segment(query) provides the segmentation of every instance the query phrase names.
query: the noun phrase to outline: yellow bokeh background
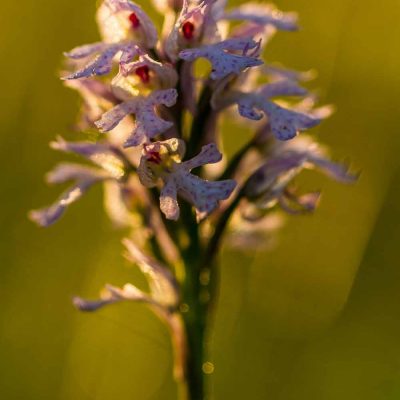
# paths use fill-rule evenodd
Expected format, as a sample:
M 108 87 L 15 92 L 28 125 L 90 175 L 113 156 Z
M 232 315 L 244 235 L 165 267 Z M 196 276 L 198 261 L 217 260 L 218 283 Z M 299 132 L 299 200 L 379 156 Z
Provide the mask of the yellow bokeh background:
M 279 8 L 300 12 L 302 30 L 298 33 L 279 33 L 266 52 L 266 58 L 299 69 L 315 68 L 320 72 L 316 82 L 323 101 L 338 106 L 337 114 L 313 133 L 332 148 L 335 158 L 348 157 L 362 173 L 357 186 L 343 186 L 311 173 L 301 179 L 306 187 L 323 189 L 323 199 L 316 215 L 289 218 L 274 249 L 246 254 L 230 249 L 224 251 L 220 300 L 212 349 L 214 399 L 291 400 L 396 400 L 400 398 L 400 138 L 400 4 L 398 0 L 324 0 L 280 0 Z M 2 87 L 0 93 L 1 211 L 0 260 L 0 398 L 7 400 L 108 400 L 112 399 L 175 400 L 176 390 L 171 374 L 171 351 L 167 331 L 148 310 L 137 304 L 126 304 L 89 315 L 78 313 L 71 305 L 71 297 L 76 294 L 93 297 L 104 283 L 142 282 L 140 274 L 120 257 L 122 232 L 115 231 L 103 213 L 100 187 L 70 209 L 60 223 L 46 230 L 39 229 L 26 219 L 27 210 L 49 203 L 60 191 L 43 185 L 42 175 L 63 157 L 48 149 L 47 143 L 59 133 L 72 140 L 71 127 L 78 109 L 78 98 L 57 79 L 62 52 L 77 45 L 98 40 L 94 18 L 95 0 L 25 0 L 0 2 L 0 46 Z M 240 125 L 230 127 L 228 151 L 242 139 Z

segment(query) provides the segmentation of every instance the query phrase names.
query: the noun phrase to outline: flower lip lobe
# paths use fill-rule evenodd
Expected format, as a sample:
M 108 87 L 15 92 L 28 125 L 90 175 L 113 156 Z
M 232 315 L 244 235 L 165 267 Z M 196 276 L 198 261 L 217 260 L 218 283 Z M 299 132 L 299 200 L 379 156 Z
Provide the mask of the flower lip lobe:
M 130 21 L 133 28 L 136 29 L 140 27 L 140 21 L 137 16 L 136 13 L 132 12 L 129 16 L 129 21 Z

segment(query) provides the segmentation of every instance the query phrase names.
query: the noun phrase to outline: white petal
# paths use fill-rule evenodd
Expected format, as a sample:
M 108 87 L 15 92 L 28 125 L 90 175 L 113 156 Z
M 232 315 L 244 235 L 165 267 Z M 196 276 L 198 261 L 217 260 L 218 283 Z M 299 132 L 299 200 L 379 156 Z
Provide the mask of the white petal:
M 222 155 L 218 149 L 215 143 L 211 143 L 202 147 L 201 152 L 196 156 L 189 160 L 182 163 L 182 166 L 189 171 L 200 166 L 208 164 L 213 164 L 218 162 L 222 160 Z
M 170 220 L 175 220 L 175 221 L 179 219 L 180 212 L 179 207 L 177 200 L 177 188 L 175 183 L 173 179 L 169 179 L 161 191 L 160 196 L 160 210 L 164 213 L 166 218 Z
M 123 243 L 128 251 L 128 255 L 130 260 L 138 265 L 141 270 L 145 275 L 148 281 L 152 298 L 158 303 L 169 308 L 175 308 L 179 302 L 179 295 L 177 282 L 170 271 L 165 266 L 161 265 L 155 260 L 145 255 L 130 239 L 125 239 Z
M 106 43 L 100 42 L 95 43 L 83 45 L 75 48 L 68 52 L 64 53 L 65 56 L 74 59 L 79 59 L 84 58 L 99 52 L 103 50 L 104 48 L 108 47 Z
M 278 10 L 274 6 L 267 4 L 268 5 L 252 3 L 248 3 L 234 9 L 224 15 L 225 19 L 231 20 L 250 21 L 256 24 L 263 25 L 271 25 L 278 29 L 286 31 L 292 31 L 297 30 L 297 14 L 292 12 L 284 13 Z
M 239 55 L 227 52 L 228 51 L 242 51 L 244 53 L 250 49 L 255 49 L 258 45 L 258 43 L 248 38 L 245 39 L 239 38 L 231 39 L 216 44 L 194 49 L 187 49 L 182 51 L 179 55 L 181 59 L 188 61 L 193 61 L 199 58 L 206 58 L 212 63 L 212 71 L 210 77 L 215 80 L 218 79 L 222 79 L 232 73 L 236 74 L 240 74 L 244 69 L 260 65 L 263 63 L 259 58 L 243 55 Z
M 120 49 L 120 45 L 109 45 L 93 60 L 90 62 L 83 68 L 63 78 L 67 80 L 77 79 L 90 77 L 94 75 L 102 76 L 110 73 L 113 65 L 113 59 Z

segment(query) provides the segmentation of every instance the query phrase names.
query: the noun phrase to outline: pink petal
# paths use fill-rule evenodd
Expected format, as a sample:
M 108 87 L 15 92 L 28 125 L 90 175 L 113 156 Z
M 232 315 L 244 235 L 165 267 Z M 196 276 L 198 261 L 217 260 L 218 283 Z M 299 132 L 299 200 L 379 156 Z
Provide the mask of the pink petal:
M 143 44 L 148 48 L 153 48 L 156 46 L 158 39 L 157 29 L 149 17 L 140 6 L 131 1 L 125 0 L 105 0 L 99 9 L 98 12 L 97 18 L 100 30 L 105 41 L 114 43 L 132 39 L 132 33 L 127 25 L 121 22 L 121 20 L 128 19 L 130 14 L 134 12 L 140 24 L 138 28 L 140 31 Z
M 182 166 L 189 171 L 195 168 L 199 167 L 203 165 L 216 163 L 222 160 L 222 155 L 219 151 L 215 143 L 211 143 L 202 147 L 201 152 L 196 156 L 189 160 L 182 163 Z
M 108 47 L 106 43 L 100 42 L 96 42 L 98 43 L 89 44 L 80 46 L 75 48 L 68 52 L 64 53 L 65 56 L 69 58 L 76 59 L 81 59 L 100 52 L 106 47 Z
M 85 67 L 63 78 L 67 80 L 85 78 L 95 75 L 105 75 L 111 72 L 113 64 L 113 59 L 120 49 L 120 45 L 109 45 L 92 61 L 88 63 Z
M 95 122 L 95 124 L 102 133 L 107 132 L 115 128 L 121 121 L 125 117 L 130 114 L 135 114 L 139 107 L 139 100 L 135 98 L 129 101 L 121 103 L 102 115 L 101 119 Z
M 208 215 L 218 207 L 219 201 L 227 199 L 231 194 L 236 186 L 236 182 L 233 180 L 217 181 L 208 181 L 200 178 L 187 172 L 187 173 L 182 172 L 175 176 L 175 181 L 177 185 L 179 194 L 180 194 L 188 201 L 194 205 L 199 219 L 202 219 Z
M 97 182 L 111 178 L 108 174 L 100 170 L 76 164 L 65 163 L 59 165 L 47 175 L 47 182 L 53 184 L 63 183 L 72 180 L 76 181 L 76 183 L 64 192 L 62 194 L 53 204 L 48 207 L 38 210 L 31 211 L 29 214 L 29 218 L 41 226 L 49 226 L 59 220 L 69 206 L 77 201 Z
M 274 6 L 254 3 L 249 3 L 236 8 L 229 12 L 225 13 L 224 19 L 231 20 L 250 21 L 256 24 L 265 26 L 266 25 L 271 25 L 278 29 L 286 31 L 294 31 L 298 29 L 297 22 L 297 14 L 292 12 L 288 13 L 284 13 L 276 9 Z
M 222 79 L 232 73 L 238 74 L 247 68 L 261 65 L 263 62 L 257 58 L 229 53 L 226 51 L 244 51 L 257 47 L 258 43 L 250 39 L 234 38 L 216 44 L 194 49 L 188 49 L 181 51 L 179 55 L 181 59 L 188 61 L 193 61 L 199 58 L 207 58 L 211 63 L 213 68 L 210 77 L 215 80 L 218 79 Z
M 179 296 L 178 285 L 170 270 L 142 252 L 130 239 L 124 239 L 123 243 L 128 251 L 128 257 L 132 262 L 136 263 L 147 279 L 149 284 L 152 299 L 159 304 L 168 308 L 175 308 L 179 302 Z
M 283 96 L 305 96 L 309 93 L 306 89 L 298 85 L 295 81 L 287 80 L 280 80 L 275 82 L 264 85 L 257 92 L 264 97 L 269 98 Z
M 306 114 L 300 113 L 283 108 L 271 102 L 266 102 L 264 105 L 263 110 L 268 116 L 272 133 L 280 140 L 288 140 L 294 138 L 299 131 L 303 131 L 311 128 L 319 124 L 322 121 Z
M 160 207 L 161 211 L 165 214 L 166 218 L 170 220 L 175 220 L 175 221 L 179 219 L 180 212 L 179 207 L 177 200 L 177 188 L 175 183 L 173 179 L 169 179 L 161 191 L 160 198 Z

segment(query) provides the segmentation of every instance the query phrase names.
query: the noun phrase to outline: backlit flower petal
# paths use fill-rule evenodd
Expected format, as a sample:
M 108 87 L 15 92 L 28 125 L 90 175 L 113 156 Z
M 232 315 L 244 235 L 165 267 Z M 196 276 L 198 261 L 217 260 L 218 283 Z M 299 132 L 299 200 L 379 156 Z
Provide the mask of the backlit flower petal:
M 149 17 L 140 6 L 131 1 L 125 0 L 105 0 L 98 10 L 97 19 L 100 31 L 105 41 L 109 43 L 115 43 L 135 39 L 140 42 L 148 48 L 155 48 L 158 38 L 158 33 L 153 23 Z M 134 13 L 136 22 L 133 27 L 130 17 Z
M 214 15 L 214 7 L 217 0 L 204 0 L 197 3 L 190 0 L 183 0 L 181 12 L 172 30 L 166 39 L 164 45 L 165 51 L 170 60 L 175 62 L 178 58 L 178 54 L 180 50 L 189 47 L 197 46 L 203 44 L 210 44 L 220 40 L 216 19 Z
M 92 186 L 96 183 L 110 178 L 110 176 L 106 173 L 100 170 L 75 164 L 64 163 L 59 165 L 47 175 L 47 182 L 53 184 L 63 183 L 74 179 L 76 183 L 68 189 L 59 197 L 55 203 L 48 207 L 38 210 L 31 211 L 29 214 L 30 219 L 41 226 L 49 226 L 56 222 L 64 213 L 68 206 L 79 200 L 89 189 Z
M 201 152 L 196 156 L 189 160 L 182 163 L 182 166 L 189 171 L 195 168 L 208 164 L 213 164 L 219 162 L 222 158 L 222 154 L 218 149 L 215 143 L 211 143 L 202 147 Z
M 64 53 L 65 56 L 72 59 L 81 59 L 100 52 L 109 46 L 105 43 L 101 42 L 97 42 L 97 43 L 88 44 L 77 47 L 68 52 Z
M 320 192 L 314 192 L 301 195 L 297 195 L 296 193 L 291 193 L 290 191 L 286 191 L 279 199 L 279 204 L 282 209 L 289 214 L 296 215 L 314 212 L 318 205 L 320 198 Z
M 320 157 L 310 156 L 310 162 L 314 164 L 316 168 L 317 168 L 333 179 L 340 182 L 345 183 L 353 183 L 357 181 L 359 174 L 351 173 L 347 164 L 334 162 L 326 158 Z
M 90 77 L 96 75 L 100 76 L 109 74 L 111 72 L 113 64 L 113 60 L 115 56 L 120 50 L 120 45 L 110 45 L 105 47 L 98 55 L 95 59 L 89 62 L 86 66 L 71 74 L 62 79 L 68 80 L 84 78 Z
M 100 299 L 96 300 L 89 300 L 83 299 L 79 297 L 73 297 L 73 305 L 81 311 L 87 312 L 91 312 L 96 311 L 105 306 L 120 302 L 126 300 L 131 301 L 148 303 L 152 303 L 152 300 L 144 293 L 140 290 L 134 286 L 130 284 L 126 284 L 123 288 L 119 288 L 111 285 L 107 285 L 101 294 Z
M 100 120 L 96 122 L 96 126 L 103 132 L 108 132 L 117 126 L 123 118 L 131 114 L 135 115 L 136 119 L 135 128 L 130 137 L 125 143 L 124 147 L 136 146 L 140 144 L 145 140 L 149 140 L 159 134 L 164 132 L 173 126 L 173 123 L 165 120 L 159 117 L 156 112 L 156 106 L 163 105 L 170 107 L 176 102 L 177 97 L 177 93 L 175 89 L 168 89 L 153 92 L 147 98 L 139 96 L 120 104 L 104 114 Z
M 125 65 L 121 65 L 121 74 L 125 77 L 138 72 L 139 68 L 147 67 L 147 69 L 153 73 L 158 82 L 160 88 L 163 89 L 171 88 L 175 87 L 178 81 L 178 75 L 174 68 L 170 65 L 165 63 L 164 64 L 153 59 L 147 54 L 141 54 L 138 61 L 132 62 Z
M 275 137 L 281 140 L 288 140 L 294 138 L 299 132 L 313 127 L 319 124 L 321 120 L 312 115 L 308 115 L 304 113 L 298 112 L 284 108 L 264 98 L 256 93 L 245 95 L 238 100 L 238 109 L 240 114 L 244 117 L 256 120 L 261 119 L 262 115 L 260 111 L 264 112 L 267 115 L 271 130 Z
M 271 102 L 266 102 L 264 105 L 263 110 L 268 117 L 272 132 L 277 139 L 282 140 L 289 140 L 295 137 L 300 132 L 314 127 L 320 123 L 320 119 L 308 115 L 283 108 Z
M 176 308 L 179 302 L 179 298 L 178 285 L 173 275 L 170 270 L 142 252 L 131 240 L 125 239 L 123 243 L 128 251 L 128 257 L 132 262 L 136 263 L 147 279 L 149 284 L 151 296 L 154 301 L 167 308 Z
M 299 82 L 310 81 L 316 77 L 316 73 L 314 70 L 302 71 L 298 71 L 291 69 L 286 68 L 278 65 L 267 64 L 263 66 L 263 71 L 275 80 L 287 80 Z
M 124 175 L 125 163 L 121 156 L 120 150 L 114 146 L 108 143 L 75 142 L 67 142 L 62 137 L 58 137 L 56 141 L 50 143 L 50 145 L 53 149 L 61 151 L 74 153 L 82 156 L 96 164 L 112 175 L 116 179 L 121 179 Z
M 174 177 L 179 194 L 194 206 L 197 214 L 198 220 L 202 220 L 211 213 L 218 207 L 220 201 L 228 199 L 237 185 L 234 180 L 214 181 L 208 181 L 200 178 L 181 169 Z
M 274 148 L 271 149 L 271 155 L 267 160 L 250 178 L 247 182 L 245 190 L 247 197 L 258 204 L 258 207 L 265 209 L 270 208 L 278 202 L 287 211 L 291 213 L 313 211 L 319 198 L 319 194 L 315 192 L 304 195 L 297 195 L 289 186 L 295 177 L 305 169 L 317 169 L 338 181 L 346 183 L 353 183 L 357 178 L 356 174 L 350 173 L 347 166 L 331 161 L 323 148 L 306 136 L 303 136 L 290 142 L 277 142 Z
M 53 224 L 60 219 L 69 205 L 79 200 L 82 196 L 89 188 L 94 182 L 81 182 L 65 191 L 58 199 L 55 203 L 48 207 L 38 210 L 34 210 L 29 213 L 29 218 L 34 222 L 43 227 L 49 226 Z
M 165 214 L 166 218 L 170 220 L 178 220 L 180 213 L 179 206 L 177 200 L 177 187 L 173 179 L 168 180 L 162 189 L 160 195 L 160 207 L 161 211 Z
M 280 30 L 287 31 L 294 31 L 298 29 L 297 20 L 297 14 L 292 12 L 286 13 L 280 11 L 270 4 L 246 3 L 224 14 L 224 19 L 230 20 L 249 21 L 259 25 L 271 25 Z
M 238 74 L 247 68 L 260 65 L 263 63 L 259 58 L 244 55 L 247 51 L 258 47 L 260 45 L 251 39 L 235 38 L 211 45 L 193 49 L 188 49 L 181 51 L 179 55 L 181 59 L 188 61 L 193 61 L 199 58 L 206 58 L 212 63 L 212 71 L 210 77 L 215 80 L 218 79 L 222 79 L 232 73 L 234 74 Z M 234 54 L 228 51 L 241 51 L 243 55 Z
M 258 93 L 266 98 L 269 98 L 283 96 L 305 96 L 309 93 L 305 88 L 301 87 L 297 82 L 290 80 L 279 80 L 262 86 L 258 91 Z
M 77 80 L 65 80 L 64 82 L 65 86 L 77 91 L 82 98 L 83 102 L 77 127 L 80 130 L 92 129 L 94 126 L 94 122 L 99 119 L 104 112 L 115 104 L 117 101 L 111 90 L 110 86 L 98 80 L 92 79 L 81 79 Z

